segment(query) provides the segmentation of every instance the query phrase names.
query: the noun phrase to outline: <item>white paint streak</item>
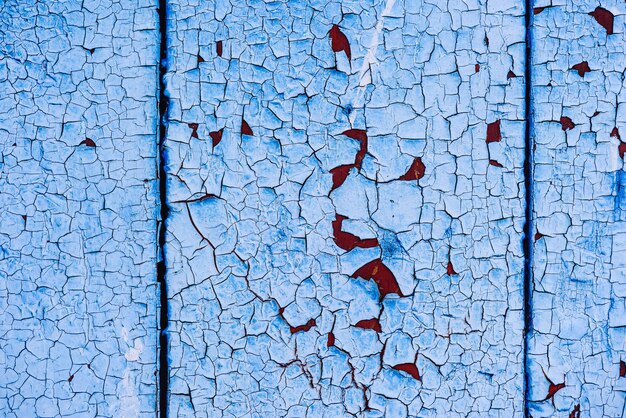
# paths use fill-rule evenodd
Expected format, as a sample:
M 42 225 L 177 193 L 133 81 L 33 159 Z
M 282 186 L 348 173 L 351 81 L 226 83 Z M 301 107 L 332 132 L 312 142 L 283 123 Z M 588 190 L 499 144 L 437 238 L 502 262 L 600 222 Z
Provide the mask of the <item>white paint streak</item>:
M 384 19 L 391 11 L 396 1 L 397 0 L 387 0 L 385 7 L 377 21 L 375 30 L 371 37 L 369 46 L 358 76 L 359 86 L 357 89 L 357 94 L 352 103 L 353 108 L 360 105 L 365 87 L 372 82 L 373 77 L 372 72 L 372 66 L 377 63 L 376 52 L 379 44 L 380 34 L 384 26 Z M 353 126 L 357 113 L 353 112 L 350 117 L 350 122 Z M 365 77 L 367 73 L 369 76 Z

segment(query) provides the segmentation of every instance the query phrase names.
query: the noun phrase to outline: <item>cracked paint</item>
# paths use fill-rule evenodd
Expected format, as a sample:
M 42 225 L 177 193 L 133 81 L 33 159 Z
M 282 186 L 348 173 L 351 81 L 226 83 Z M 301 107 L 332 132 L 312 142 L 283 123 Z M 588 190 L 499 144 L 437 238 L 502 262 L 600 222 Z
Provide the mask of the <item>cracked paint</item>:
M 620 134 L 626 123 L 626 85 L 624 80 L 626 34 L 625 25 L 626 8 L 623 1 L 593 1 L 577 0 L 564 2 L 536 2 L 543 12 L 534 14 L 532 30 L 532 136 L 534 143 L 533 190 L 533 214 L 536 231 L 533 253 L 532 327 L 528 347 L 529 398 L 530 413 L 534 418 L 559 416 L 580 417 L 623 417 L 626 384 L 621 376 L 622 359 L 626 357 L 626 314 L 624 289 L 626 284 L 626 224 L 624 214 L 624 154 Z
M 142 0 L 62 1 L 9 0 L 0 5 L 0 308 L 0 416 L 152 416 L 165 405 L 170 416 L 518 417 L 623 417 L 626 383 L 626 231 L 624 227 L 624 133 L 625 2 L 573 0 L 531 4 L 493 0 L 241 1 Z M 524 294 L 524 263 L 529 262 L 530 294 Z M 530 18 L 530 50 L 526 49 L 525 17 Z M 532 217 L 524 226 L 528 186 Z M 527 111 L 531 109 L 530 139 L 525 137 Z M 164 330 L 158 362 L 159 325 Z M 166 229 L 158 229 L 160 208 Z
M 0 265 L 0 415 L 4 417 L 123 417 L 154 416 L 156 397 L 157 345 L 156 228 L 158 201 L 156 175 L 158 30 L 156 4 L 149 1 L 51 1 L 7 0 L 0 5 Z
M 388 1 L 356 2 L 170 2 L 166 85 L 170 103 L 166 143 L 168 205 L 166 257 L 170 320 L 170 416 L 450 416 L 519 416 L 523 410 L 523 328 L 524 114 L 524 73 L 525 29 L 523 5 L 500 1 Z

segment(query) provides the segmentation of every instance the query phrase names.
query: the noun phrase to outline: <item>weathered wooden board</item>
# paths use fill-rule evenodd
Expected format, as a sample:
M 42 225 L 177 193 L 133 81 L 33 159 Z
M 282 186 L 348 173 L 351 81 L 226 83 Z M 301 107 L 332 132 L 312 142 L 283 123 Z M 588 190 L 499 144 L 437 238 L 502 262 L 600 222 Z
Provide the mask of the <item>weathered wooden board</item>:
M 168 216 L 166 258 L 170 321 L 170 416 L 470 416 L 522 416 L 524 403 L 523 336 L 524 114 L 525 17 L 523 3 L 503 1 L 373 1 L 220 2 L 169 1 L 167 94 L 170 98 L 166 151 Z
M 4 417 L 127 417 L 154 416 L 156 396 L 157 303 L 156 290 L 156 224 L 158 192 L 156 185 L 158 21 L 155 1 L 45 1 L 11 0 L 0 2 L 0 414 Z
M 626 134 L 626 87 L 624 75 L 626 64 L 626 6 L 623 1 L 603 0 L 599 2 L 582 0 L 549 2 L 536 0 L 532 28 L 532 137 L 534 141 L 533 206 L 535 235 L 533 263 L 532 330 L 529 340 L 530 413 L 535 417 L 569 416 L 610 417 L 624 416 L 626 381 L 626 228 L 623 156 L 626 147 L 619 136 Z
M 471 416 L 523 416 L 526 403 L 528 416 L 613 417 L 624 415 L 626 386 L 626 234 L 623 160 L 626 153 L 625 68 L 626 4 L 618 0 L 535 2 L 526 52 L 525 6 L 520 2 L 407 0 L 246 2 L 167 0 L 161 15 L 168 56 L 160 58 L 157 1 L 45 2 L 10 0 L 0 6 L 0 409 L 2 416 L 139 416 L 155 414 L 157 389 L 157 222 L 158 62 L 164 59 L 167 108 L 163 158 L 166 186 L 165 273 L 168 307 L 169 416 Z M 532 189 L 531 253 L 524 254 L 525 180 Z M 524 298 L 524 259 L 531 263 L 529 300 Z M 526 150 L 526 103 L 530 103 L 530 149 Z M 530 152 L 530 178 L 524 178 L 525 151 Z M 529 308 L 529 333 L 525 336 L 524 306 Z M 532 83 L 526 96 L 525 75 L 530 69 Z

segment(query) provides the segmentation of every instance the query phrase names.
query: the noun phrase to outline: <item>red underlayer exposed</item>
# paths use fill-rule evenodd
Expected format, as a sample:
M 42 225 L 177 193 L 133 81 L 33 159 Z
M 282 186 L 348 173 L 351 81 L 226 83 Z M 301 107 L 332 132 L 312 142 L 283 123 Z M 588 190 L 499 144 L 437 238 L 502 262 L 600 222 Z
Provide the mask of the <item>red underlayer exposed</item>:
M 618 151 L 620 155 L 620 156 L 623 160 L 625 153 L 626 155 L 626 143 L 620 141 L 620 143 L 618 147 Z
M 384 265 L 381 259 L 376 259 L 361 267 L 354 272 L 351 277 L 354 278 L 360 277 L 367 280 L 373 279 L 378 287 L 381 301 L 387 294 L 394 293 L 403 296 L 395 277 L 389 268 Z
M 335 53 L 343 51 L 346 55 L 349 61 L 351 59 L 351 51 L 349 42 L 346 36 L 340 29 L 338 25 L 333 25 L 329 33 L 331 41 L 331 48 Z
M 306 324 L 294 327 L 290 325 L 290 330 L 292 334 L 296 333 L 300 331 L 309 331 L 312 327 L 316 325 L 316 320 L 314 319 L 310 319 Z
M 578 72 L 579 76 L 584 77 L 585 73 L 590 72 L 591 70 L 589 66 L 587 61 L 582 61 L 582 62 L 573 66 L 572 69 L 576 70 Z
M 343 132 L 342 135 L 348 136 L 349 138 L 354 139 L 360 142 L 360 148 L 356 155 L 354 165 L 357 169 L 361 169 L 362 162 L 367 152 L 368 140 L 367 134 L 365 130 L 357 129 L 351 129 Z
M 560 118 L 560 122 L 562 126 L 562 130 L 565 131 L 569 129 L 573 129 L 575 126 L 575 125 L 572 120 L 572 119 L 566 116 L 563 116 Z
M 548 393 L 544 401 L 553 398 L 554 396 L 557 392 L 565 387 L 565 382 L 557 384 L 550 382 L 550 387 L 549 385 Z
M 352 163 L 347 165 L 342 165 L 334 168 L 329 171 L 332 175 L 332 185 L 331 192 L 342 185 L 345 181 L 351 169 L 355 167 Z
M 375 318 L 371 318 L 373 319 L 362 320 L 356 323 L 355 326 L 356 327 L 364 329 L 370 329 L 375 331 L 379 333 L 382 332 L 381 323 L 380 325 L 379 319 Z
M 335 337 L 333 332 L 331 332 L 328 334 L 327 343 L 327 347 L 330 347 L 335 345 Z
M 449 261 L 447 267 L 447 274 L 450 275 L 456 275 L 458 274 L 455 270 L 451 261 Z
M 247 135 L 251 136 L 254 135 L 254 134 L 251 128 L 247 122 L 246 123 L 245 119 L 242 119 L 241 128 L 241 134 L 243 135 Z
M 570 411 L 569 418 L 580 418 L 581 414 L 581 409 L 580 404 L 577 404 L 571 412 Z
M 610 135 L 610 137 L 616 137 L 616 138 L 621 140 L 621 135 L 620 137 L 619 131 L 617 127 L 614 127 L 611 132 Z
M 90 138 L 86 138 L 86 139 L 80 142 L 79 145 L 85 145 L 89 147 L 96 147 L 96 145 L 94 141 Z
M 376 238 L 362 239 L 350 233 L 342 231 L 342 222 L 348 218 L 342 215 L 336 214 L 336 219 L 332 222 L 334 241 L 338 247 L 347 251 L 350 251 L 355 248 L 372 248 L 378 246 L 379 242 Z
M 393 369 L 405 372 L 412 376 L 414 379 L 422 381 L 418 370 L 416 365 L 412 363 L 402 363 L 404 364 L 400 364 L 393 366 Z
M 607 35 L 613 34 L 613 30 L 614 16 L 611 12 L 601 7 L 597 7 L 593 12 L 589 13 L 589 15 L 593 16 L 598 23 L 607 30 Z
M 399 180 L 418 180 L 422 178 L 425 174 L 425 166 L 422 161 L 421 157 L 416 157 L 411 165 L 407 171 L 407 173 L 400 177 Z
M 223 130 L 223 127 L 221 130 L 215 131 L 210 132 L 209 134 L 212 139 L 212 143 L 213 147 L 215 147 L 221 142 L 224 128 Z
M 197 128 L 198 130 L 199 124 L 197 123 L 188 123 L 188 127 L 191 129 L 192 129 L 191 137 L 197 139 L 198 137 Z
M 499 120 L 496 121 L 488 124 L 487 128 L 487 132 L 486 143 L 488 144 L 494 142 L 500 142 L 502 138 L 501 133 L 501 127 L 500 129 L 501 121 Z

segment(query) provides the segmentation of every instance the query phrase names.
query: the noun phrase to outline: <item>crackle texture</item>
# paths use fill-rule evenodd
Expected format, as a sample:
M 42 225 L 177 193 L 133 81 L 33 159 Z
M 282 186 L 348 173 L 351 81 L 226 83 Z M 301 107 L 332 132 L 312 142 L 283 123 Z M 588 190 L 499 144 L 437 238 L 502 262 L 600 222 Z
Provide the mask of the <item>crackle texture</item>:
M 398 1 L 181 1 L 168 1 L 166 94 L 171 97 L 165 146 L 168 208 L 166 258 L 169 306 L 170 416 L 226 417 L 245 416 L 476 417 L 521 416 L 523 408 L 523 337 L 524 113 L 524 4 L 502 0 Z
M 626 84 L 624 74 L 626 63 L 626 4 L 622 1 L 548 1 L 536 0 L 532 30 L 532 137 L 534 141 L 533 205 L 534 221 L 533 291 L 532 296 L 532 333 L 529 338 L 530 412 L 534 417 L 616 417 L 625 415 L 624 398 L 626 387 L 626 222 L 626 177 L 624 173 L 624 160 L 626 133 Z
M 0 415 L 4 417 L 126 417 L 154 416 L 156 396 L 156 227 L 158 195 L 156 184 L 158 21 L 155 1 L 44 1 L 10 0 L 0 2 Z

